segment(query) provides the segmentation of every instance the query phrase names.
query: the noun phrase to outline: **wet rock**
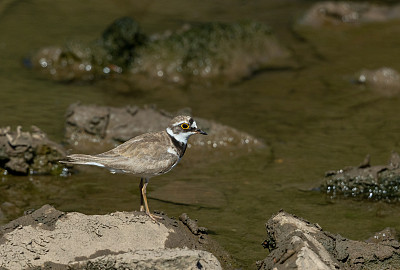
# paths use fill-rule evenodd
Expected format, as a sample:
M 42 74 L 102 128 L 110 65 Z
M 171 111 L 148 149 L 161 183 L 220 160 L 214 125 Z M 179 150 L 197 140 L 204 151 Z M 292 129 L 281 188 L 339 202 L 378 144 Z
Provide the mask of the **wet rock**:
M 208 230 L 207 228 L 203 227 L 199 227 L 197 223 L 197 220 L 193 220 L 189 218 L 189 216 L 185 213 L 183 213 L 179 218 L 190 230 L 193 234 L 197 235 L 202 234 L 207 234 Z
M 0 228 L 0 267 L 7 269 L 22 269 L 30 267 L 37 269 L 96 269 L 216 269 L 222 269 L 220 263 L 215 256 L 203 249 L 212 242 L 216 250 L 218 246 L 211 240 L 202 245 L 193 234 L 189 232 L 182 223 L 164 216 L 164 220 L 157 223 L 153 222 L 148 216 L 138 212 L 129 213 L 125 212 L 117 212 L 106 215 L 86 215 L 74 212 L 64 213 L 47 205 L 34 212 L 19 218 Z M 223 251 L 217 254 L 225 263 L 227 258 L 221 255 Z M 228 270 L 230 265 L 225 265 Z
M 115 21 L 105 30 L 100 38 L 89 44 L 83 44 L 77 41 L 69 41 L 62 47 L 51 46 L 43 48 L 36 52 L 30 59 L 30 65 L 36 70 L 53 80 L 60 81 L 90 81 L 121 73 L 129 66 L 135 54 L 135 47 L 144 44 L 146 40 L 145 36 L 141 31 L 137 22 L 127 17 L 123 17 Z
M 313 224 L 305 220 L 282 211 L 269 219 L 266 226 L 268 237 L 264 242 L 269 249 L 270 247 L 270 253 L 264 260 L 257 263 L 259 269 L 344 269 L 398 269 L 400 266 L 400 261 L 399 248 L 377 243 L 369 243 L 347 239 L 324 231 L 318 224 Z
M 371 200 L 381 200 L 389 202 L 395 202 L 400 201 L 400 156 L 395 152 L 393 152 L 389 162 L 387 165 L 381 165 L 371 166 L 369 163 L 369 155 L 366 159 L 360 166 L 352 167 L 353 166 L 347 167 L 338 171 L 333 171 L 327 172 L 323 183 L 320 187 L 321 191 L 325 193 L 332 198 L 341 197 L 346 197 Z
M 3 174 L 7 174 L 7 173 L 24 175 L 29 174 L 60 174 L 62 170 L 62 166 L 60 166 L 57 161 L 65 157 L 65 152 L 62 146 L 48 139 L 46 134 L 36 127 L 32 126 L 32 132 L 23 132 L 22 127 L 18 126 L 16 131 L 12 131 L 10 127 L 0 128 L 0 168 L 4 169 Z
M 264 69 L 293 67 L 294 62 L 289 51 L 280 44 L 267 26 L 256 22 L 234 23 L 208 23 L 192 26 L 186 25 L 176 32 L 168 31 L 168 34 L 157 34 L 150 37 L 141 32 L 139 24 L 131 18 L 125 17 L 117 20 L 110 25 L 99 39 L 89 44 L 84 44 L 72 41 L 61 47 L 52 46 L 41 49 L 30 58 L 29 65 L 53 80 L 60 81 L 88 81 L 108 77 L 126 82 L 142 89 L 153 88 L 166 82 L 174 84 L 202 83 L 206 80 L 217 79 L 230 82 L 239 80 L 250 75 L 255 71 Z
M 141 108 L 133 106 L 122 107 L 122 108 L 91 105 L 86 105 L 74 104 L 69 107 L 67 114 L 65 133 L 65 138 L 70 145 L 85 151 L 99 151 L 100 143 L 104 150 L 123 142 L 133 137 L 141 134 L 147 132 L 159 131 L 165 129 L 167 123 L 173 118 L 173 114 L 148 106 Z M 208 120 L 195 117 L 197 124 L 210 135 L 206 136 L 194 136 L 190 139 L 188 147 L 194 147 L 207 150 L 214 149 L 218 149 L 235 150 L 237 153 L 241 149 L 247 152 L 265 146 L 262 142 L 250 135 L 227 126 Z
M 329 25 L 356 24 L 360 24 L 372 22 L 382 22 L 394 19 L 400 19 L 400 5 L 387 6 L 383 5 L 378 5 L 365 2 L 362 3 L 346 1 L 325 1 L 315 3 L 298 22 L 299 25 L 303 25 L 315 27 L 323 27 Z
M 164 38 L 157 38 L 150 43 L 138 49 L 138 56 L 133 63 L 131 71 L 138 79 L 142 77 L 181 84 L 195 81 L 200 83 L 206 79 L 220 79 L 230 82 L 237 81 L 250 75 L 255 71 L 270 68 L 294 67 L 290 52 L 279 43 L 268 27 L 262 24 L 254 22 L 246 22 L 244 23 L 207 23 L 196 26 L 189 26 Z
M 400 93 L 400 74 L 396 70 L 387 67 L 383 67 L 375 70 L 362 70 L 356 74 L 356 78 L 358 83 L 365 85 L 367 88 L 385 96 L 392 96 L 396 95 Z

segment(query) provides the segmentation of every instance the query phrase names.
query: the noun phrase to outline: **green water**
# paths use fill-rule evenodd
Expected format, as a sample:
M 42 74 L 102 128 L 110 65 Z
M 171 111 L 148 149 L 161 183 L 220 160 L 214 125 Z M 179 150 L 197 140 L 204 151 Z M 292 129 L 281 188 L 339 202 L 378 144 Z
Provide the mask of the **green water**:
M 371 154 L 373 164 L 386 163 L 392 150 L 400 151 L 399 97 L 384 97 L 351 83 L 352 75 L 363 68 L 378 68 L 386 65 L 400 71 L 400 30 L 398 21 L 357 27 L 330 28 L 324 31 L 303 31 L 306 40 L 296 38 L 291 29 L 292 22 L 310 5 L 311 1 L 216 1 L 207 0 L 196 3 L 185 1 L 147 1 L 145 5 L 126 0 L 110 1 L 43 0 L 29 1 L 15 0 L 0 8 L 0 126 L 21 125 L 27 129 L 33 124 L 39 126 L 55 141 L 61 141 L 63 136 L 64 114 L 69 104 L 77 101 L 115 106 L 155 104 L 160 108 L 172 111 L 191 106 L 194 115 L 214 120 L 247 132 L 267 142 L 272 148 L 273 154 L 260 152 L 242 156 L 221 155 L 220 159 L 207 162 L 207 155 L 203 153 L 205 162 L 191 162 L 194 152 L 189 150 L 182 162 L 171 173 L 152 179 L 148 188 L 150 208 L 161 210 L 171 216 L 177 216 L 184 212 L 199 220 L 199 224 L 209 228 L 215 239 L 231 253 L 241 267 L 254 269 L 254 261 L 263 259 L 267 254 L 260 244 L 266 236 L 264 224 L 271 215 L 282 209 L 320 224 L 326 230 L 353 239 L 364 239 L 388 226 L 399 229 L 400 205 L 348 200 L 329 200 L 322 193 L 308 191 L 318 185 L 325 171 L 359 164 L 367 153 Z M 228 22 L 244 19 L 254 19 L 271 25 L 282 42 L 292 49 L 302 68 L 295 70 L 265 71 L 245 81 L 231 86 L 195 87 L 191 89 L 161 89 L 145 93 L 125 93 L 110 84 L 58 84 L 43 79 L 23 67 L 22 60 L 34 50 L 47 45 L 60 45 L 72 38 L 84 41 L 94 40 L 112 20 L 127 14 L 139 20 L 145 32 L 149 33 L 178 28 L 183 22 L 220 21 Z M 78 211 L 91 214 L 137 210 L 139 204 L 138 179 L 124 175 L 112 175 L 101 169 L 91 168 L 69 178 L 55 177 L 3 177 L 0 186 L 0 203 L 7 201 L 19 207 L 8 218 L 16 218 L 25 210 L 48 203 L 63 211 Z

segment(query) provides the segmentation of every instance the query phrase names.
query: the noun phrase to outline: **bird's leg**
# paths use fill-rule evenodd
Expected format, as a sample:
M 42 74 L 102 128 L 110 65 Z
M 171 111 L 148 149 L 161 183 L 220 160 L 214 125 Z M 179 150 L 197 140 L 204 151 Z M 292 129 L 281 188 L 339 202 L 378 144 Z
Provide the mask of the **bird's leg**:
M 139 186 L 140 196 L 141 196 L 140 203 L 140 212 L 144 212 L 145 211 L 144 204 L 142 189 L 143 189 L 143 178 L 141 178 Z
M 142 194 L 144 201 L 145 207 L 145 211 L 148 216 L 154 221 L 157 222 L 156 218 L 157 219 L 162 219 L 164 218 L 151 214 L 148 205 L 146 193 L 146 189 L 148 184 L 148 178 L 145 178 L 145 182 L 142 189 Z

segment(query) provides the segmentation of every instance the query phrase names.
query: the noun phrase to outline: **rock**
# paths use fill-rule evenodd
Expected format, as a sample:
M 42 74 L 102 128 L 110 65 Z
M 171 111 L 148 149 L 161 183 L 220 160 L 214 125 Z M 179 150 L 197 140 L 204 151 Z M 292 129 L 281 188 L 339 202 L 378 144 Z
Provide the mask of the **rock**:
M 137 22 L 126 16 L 115 21 L 105 30 L 100 38 L 89 44 L 85 44 L 75 41 L 70 41 L 62 47 L 52 46 L 45 47 L 39 50 L 29 58 L 29 66 L 55 81 L 90 81 L 106 77 L 115 74 L 122 73 L 133 60 L 136 53 L 135 48 L 144 44 L 147 39 L 141 31 Z
M 138 23 L 131 18 L 123 17 L 115 21 L 105 30 L 100 38 L 89 44 L 71 41 L 62 47 L 51 46 L 43 48 L 30 57 L 30 61 L 26 61 L 26 65 L 40 72 L 52 80 L 61 81 L 90 81 L 103 78 L 118 80 L 140 89 L 150 89 L 166 83 L 185 85 L 193 82 L 197 84 L 212 80 L 220 80 L 228 82 L 236 82 L 258 70 L 278 68 L 289 68 L 295 65 L 290 52 L 279 43 L 268 27 L 260 23 L 253 22 L 233 23 L 206 23 L 194 26 L 185 25 L 179 30 L 172 33 L 147 36 L 141 31 Z
M 269 219 L 266 226 L 268 237 L 264 242 L 265 246 L 270 249 L 270 254 L 262 261 L 258 262 L 258 269 L 302 269 L 306 270 L 337 269 L 398 269 L 400 266 L 400 261 L 399 248 L 377 243 L 369 243 L 351 240 L 323 231 L 321 227 L 317 224 L 312 224 L 305 220 L 282 211 Z
M 329 25 L 334 25 L 353 24 L 357 25 L 372 22 L 382 22 L 394 19 L 400 19 L 400 5 L 387 6 L 383 5 L 378 5 L 365 2 L 366 3 L 360 3 L 348 1 L 325 1 L 323 2 L 318 2 L 313 5 L 298 22 L 299 25 L 303 25 L 315 27 L 323 27 Z
M 159 131 L 165 129 L 167 123 L 173 118 L 173 114 L 151 107 L 146 106 L 142 108 L 130 106 L 120 108 L 91 105 L 86 105 L 74 104 L 69 107 L 67 114 L 65 133 L 65 140 L 72 146 L 78 148 L 82 152 L 91 152 L 95 151 L 99 152 L 101 146 L 106 150 L 133 137 L 146 132 L 150 132 Z M 194 136 L 190 139 L 188 147 L 193 147 L 208 150 L 222 149 L 231 150 L 235 150 L 235 155 L 242 149 L 245 153 L 265 146 L 261 141 L 248 134 L 216 122 L 195 117 L 197 124 L 210 135 L 206 136 Z
M 40 209 L 0 227 L 0 267 L 11 270 L 27 268 L 44 269 L 166 269 L 222 269 L 221 265 L 215 256 L 203 249 L 209 245 L 221 251 L 217 255 L 226 263 L 227 257 L 215 243 L 205 235 L 201 238 L 207 243 L 200 243 L 199 238 L 188 231 L 182 223 L 163 216 L 164 220 L 156 223 L 143 213 L 135 212 L 131 213 L 123 212 L 117 212 L 106 215 L 86 215 L 74 212 L 64 213 L 46 204 Z M 227 263 L 226 267 L 231 268 Z
M 394 228 L 390 228 L 388 227 L 381 231 L 376 233 L 376 234 L 366 240 L 367 243 L 378 243 L 384 245 L 391 246 L 395 248 L 400 248 L 400 244 L 398 241 L 397 233 L 395 229 Z
M 362 70 L 356 74 L 356 78 L 357 82 L 364 85 L 368 88 L 376 92 L 385 96 L 392 96 L 396 95 L 400 93 L 400 74 L 395 70 L 387 67 L 383 67 L 375 70 Z
M 183 213 L 179 218 L 190 230 L 193 234 L 198 235 L 203 234 L 207 234 L 208 230 L 207 228 L 198 226 L 197 221 L 190 219 L 188 215 L 185 213 Z
M 369 159 L 367 157 L 367 162 L 364 161 L 360 166 L 354 167 L 351 166 L 337 171 L 331 171 L 327 172 L 324 181 L 320 187 L 321 191 L 325 193 L 332 198 L 341 197 L 347 197 L 371 200 L 381 200 L 389 202 L 396 202 L 400 200 L 400 156 L 395 152 L 393 152 L 388 165 L 383 165 L 371 166 L 369 163 Z
M 11 131 L 10 127 L 0 128 L 0 168 L 7 170 L 1 174 L 9 173 L 22 175 L 31 174 L 60 174 L 64 168 L 58 164 L 58 160 L 62 159 L 66 156 L 64 149 L 61 145 L 54 142 L 48 139 L 46 134 L 36 127 L 32 126 L 32 132 L 23 132 L 21 126 L 18 126 L 15 132 Z
M 174 33 L 155 38 L 145 46 L 138 48 L 138 56 L 133 63 L 131 70 L 133 80 L 140 80 L 144 78 L 150 81 L 155 80 L 183 85 L 193 82 L 204 84 L 204 80 L 220 80 L 228 82 L 236 82 L 258 70 L 294 67 L 294 62 L 288 49 L 282 46 L 266 25 L 255 22 L 243 22 L 241 23 L 206 23 L 195 26 L 186 25 L 183 29 Z

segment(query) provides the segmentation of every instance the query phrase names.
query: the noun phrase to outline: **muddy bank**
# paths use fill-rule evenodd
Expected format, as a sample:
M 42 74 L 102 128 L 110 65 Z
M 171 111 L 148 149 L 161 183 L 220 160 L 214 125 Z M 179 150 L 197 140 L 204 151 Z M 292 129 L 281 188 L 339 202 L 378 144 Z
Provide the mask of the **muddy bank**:
M 110 107 L 91 105 L 72 104 L 69 108 L 66 115 L 65 134 L 65 139 L 73 148 L 86 151 L 90 153 L 97 152 L 102 146 L 105 150 L 143 133 L 164 130 L 166 124 L 173 118 L 174 114 L 161 110 L 151 106 L 146 106 L 141 108 L 136 106 L 118 107 Z M 232 155 L 242 153 L 247 153 L 260 148 L 270 149 L 265 144 L 258 139 L 246 133 L 213 121 L 204 119 L 194 116 L 199 127 L 210 135 L 206 136 L 195 136 L 189 140 L 189 147 L 215 152 L 222 151 L 230 151 Z M 190 114 L 190 109 L 180 111 L 178 114 Z
M 16 130 L 14 131 L 9 127 L 0 128 L 0 173 L 5 174 L 9 173 L 18 175 L 37 174 L 49 174 L 58 175 L 63 173 L 63 165 L 58 164 L 58 160 L 63 159 L 66 155 L 64 148 L 59 144 L 48 139 L 47 135 L 36 126 L 31 126 L 31 132 L 27 131 L 22 131 L 22 127 L 18 126 Z
M 400 201 L 400 158 L 399 153 L 393 152 L 387 165 L 379 165 L 371 166 L 369 154 L 359 166 L 349 166 L 336 171 L 328 171 L 320 187 L 321 191 L 327 194 L 330 198 L 343 197 L 348 198 L 363 199 L 371 201 L 376 201 L 380 200 L 388 202 L 396 202 Z
M 50 79 L 57 81 L 90 81 L 106 78 L 124 81 L 133 88 L 146 89 L 163 86 L 167 83 L 175 85 L 186 85 L 192 83 L 207 84 L 214 80 L 226 82 L 236 82 L 256 71 L 267 69 L 277 69 L 294 67 L 294 63 L 290 51 L 280 44 L 270 29 L 266 25 L 255 22 L 223 23 L 206 23 L 195 25 L 186 25 L 174 32 L 168 30 L 164 33 L 149 35 L 143 32 L 137 22 L 127 16 L 113 22 L 103 33 L 101 37 L 89 44 L 83 44 L 72 40 L 62 47 L 51 46 L 40 49 L 31 57 L 27 65 Z
M 181 222 L 163 215 L 164 219 L 157 223 L 153 222 L 149 217 L 139 212 L 117 212 L 105 215 L 86 215 L 74 212 L 66 213 L 57 210 L 49 205 L 45 205 L 40 209 L 0 227 L 0 266 L 4 269 L 21 269 L 25 268 L 46 269 L 86 269 L 90 267 L 94 269 L 114 269 L 122 267 L 126 269 L 220 269 L 232 269 L 232 260 L 227 253 L 202 231 L 194 234 Z
M 264 247 L 270 249 L 270 254 L 262 261 L 258 261 L 258 269 L 319 269 L 399 269 L 400 265 L 400 245 L 397 238 L 392 229 L 387 228 L 383 231 L 378 233 L 365 242 L 351 240 L 325 231 L 317 224 L 313 224 L 308 221 L 282 211 L 270 218 L 266 224 L 267 238 L 263 243 Z

